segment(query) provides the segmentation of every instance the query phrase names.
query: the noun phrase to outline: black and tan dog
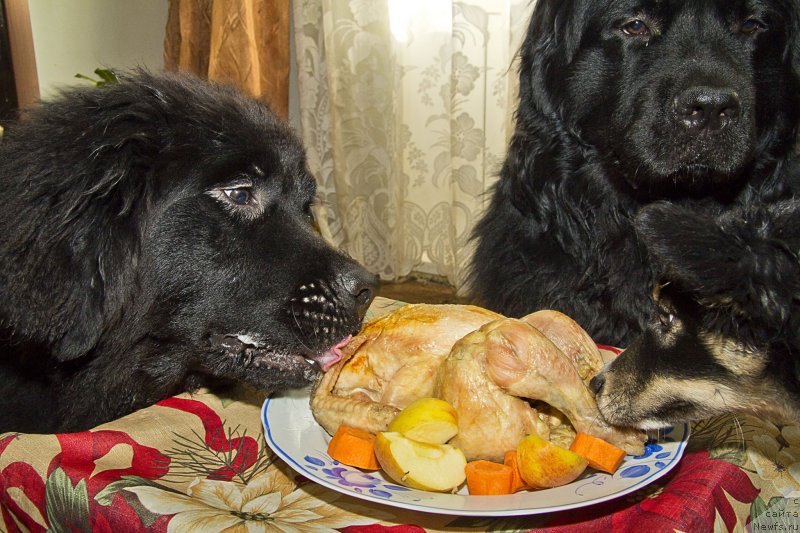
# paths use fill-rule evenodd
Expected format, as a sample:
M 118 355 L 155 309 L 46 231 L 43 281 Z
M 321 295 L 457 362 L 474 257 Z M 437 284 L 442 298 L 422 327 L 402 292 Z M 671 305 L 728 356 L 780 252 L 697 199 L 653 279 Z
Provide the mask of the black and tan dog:
M 292 132 L 263 105 L 229 88 L 184 76 L 156 76 L 141 71 L 101 88 L 75 89 L 25 112 L 25 119 L 7 128 L 0 150 L 0 431 L 68 432 L 88 428 L 187 389 L 218 381 L 243 381 L 268 391 L 305 385 L 340 356 L 338 347 L 358 330 L 377 281 L 356 262 L 328 246 L 315 231 L 310 211 L 317 185 L 307 170 L 303 148 Z
M 660 266 L 664 282 L 654 293 L 656 308 L 642 335 L 592 382 L 602 414 L 614 424 L 651 429 L 686 420 L 696 420 L 730 412 L 756 414 L 777 421 L 800 421 L 800 228 L 800 201 L 792 200 L 755 208 L 733 210 L 715 218 L 669 204 L 655 204 L 643 210 L 637 218 L 637 228 L 655 264 Z

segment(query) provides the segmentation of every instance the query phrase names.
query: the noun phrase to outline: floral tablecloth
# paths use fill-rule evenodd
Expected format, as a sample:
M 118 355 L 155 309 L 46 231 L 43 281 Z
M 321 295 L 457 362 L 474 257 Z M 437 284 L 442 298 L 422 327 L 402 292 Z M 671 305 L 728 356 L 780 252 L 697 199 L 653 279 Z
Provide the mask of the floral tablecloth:
M 52 435 L 0 434 L 0 531 L 93 531 L 97 532 L 162 531 L 342 531 L 346 532 L 531 531 L 597 532 L 602 531 L 800 531 L 800 425 L 777 426 L 752 417 L 727 417 L 694 424 L 687 452 L 674 471 L 635 493 L 597 505 L 549 514 L 502 518 L 470 518 L 415 512 L 356 499 L 303 479 L 271 453 L 263 437 L 260 414 L 264 395 L 242 388 L 223 394 L 204 391 L 174 397 L 115 421 L 81 433 Z M 403 304 L 379 298 L 369 311 L 373 317 Z

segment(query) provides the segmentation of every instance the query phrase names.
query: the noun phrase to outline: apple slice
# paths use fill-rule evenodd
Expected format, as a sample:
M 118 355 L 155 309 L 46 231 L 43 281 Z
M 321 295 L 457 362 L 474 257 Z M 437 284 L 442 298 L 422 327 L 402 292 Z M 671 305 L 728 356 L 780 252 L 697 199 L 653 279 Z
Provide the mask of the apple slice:
M 375 454 L 379 463 L 388 476 L 397 482 L 407 487 L 422 490 L 441 492 L 455 491 L 466 479 L 465 471 L 466 461 L 464 454 L 459 449 L 447 444 L 432 444 L 420 442 L 410 439 L 398 432 L 382 432 L 377 435 L 375 443 Z
M 400 412 L 387 427 L 389 432 L 398 432 L 411 439 L 421 442 L 433 444 L 444 444 L 458 433 L 457 416 L 455 409 L 447 402 L 438 398 L 429 397 L 416 400 Z
M 587 467 L 587 462 L 584 458 L 568 449 L 556 445 L 534 434 L 530 434 L 517 445 L 517 459 L 519 472 L 524 481 L 533 488 L 550 488 L 560 486 L 574 481 Z

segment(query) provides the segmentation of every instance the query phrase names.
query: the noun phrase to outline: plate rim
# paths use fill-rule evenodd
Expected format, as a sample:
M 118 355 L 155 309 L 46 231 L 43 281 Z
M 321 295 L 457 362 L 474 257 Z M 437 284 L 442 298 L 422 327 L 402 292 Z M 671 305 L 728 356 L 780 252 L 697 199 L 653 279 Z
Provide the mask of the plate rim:
M 434 506 L 420 502 L 416 503 L 384 498 L 368 494 L 345 490 L 342 486 L 311 474 L 278 444 L 272 436 L 272 428 L 268 423 L 267 414 L 271 403 L 284 397 L 278 393 L 266 398 L 261 407 L 261 422 L 267 444 L 274 452 L 296 472 L 310 481 L 323 486 L 343 495 L 384 505 L 416 511 L 457 516 L 522 516 L 564 511 L 603 503 L 632 493 L 653 483 L 674 469 L 683 457 L 690 437 L 690 424 L 683 422 L 683 438 L 677 442 L 678 447 L 667 465 L 660 469 L 642 478 L 636 483 L 613 493 L 600 496 L 587 501 L 573 502 L 538 508 L 471 509 Z M 306 393 L 304 397 L 310 397 L 310 388 L 285 392 Z M 499 496 L 480 496 L 481 501 L 488 502 Z M 454 496 L 466 499 L 472 496 L 454 493 Z M 318 430 L 326 431 L 314 421 Z M 516 496 L 514 495 L 502 495 L 503 499 Z M 581 480 L 590 479 L 596 474 L 592 474 Z M 386 479 L 384 474 L 376 474 Z M 677 423 L 674 428 L 680 428 Z M 407 489 L 413 492 L 417 489 Z M 536 492 L 542 493 L 548 489 Z

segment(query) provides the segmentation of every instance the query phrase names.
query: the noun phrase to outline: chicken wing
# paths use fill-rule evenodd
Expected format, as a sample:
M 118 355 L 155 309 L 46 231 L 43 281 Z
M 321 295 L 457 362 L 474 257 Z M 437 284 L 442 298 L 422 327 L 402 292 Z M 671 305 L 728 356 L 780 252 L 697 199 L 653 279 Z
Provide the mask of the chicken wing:
M 584 383 L 588 383 L 594 376 L 600 372 L 604 365 L 604 361 L 596 344 L 582 327 L 570 317 L 560 312 L 552 310 L 541 310 L 522 317 L 522 320 L 529 323 L 542 333 L 572 361 Z

